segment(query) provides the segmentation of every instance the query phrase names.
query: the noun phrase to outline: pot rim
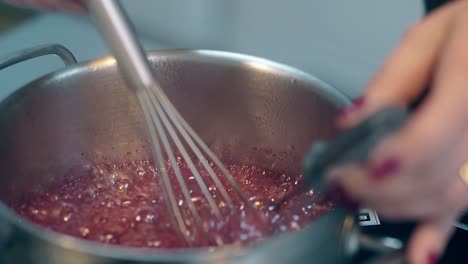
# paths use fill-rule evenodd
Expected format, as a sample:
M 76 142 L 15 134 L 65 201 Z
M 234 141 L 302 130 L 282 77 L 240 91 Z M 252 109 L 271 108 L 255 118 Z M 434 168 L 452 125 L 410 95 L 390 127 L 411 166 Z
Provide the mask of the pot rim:
M 220 258 L 244 256 L 247 252 L 251 251 L 252 247 L 244 248 L 237 246 L 227 246 L 211 251 L 207 248 L 169 249 L 147 249 L 126 247 L 109 245 L 77 238 L 43 228 L 21 217 L 0 200 L 0 216 L 5 218 L 16 227 L 29 233 L 60 248 L 106 258 L 147 262 L 156 261 L 184 262 L 188 260 L 193 261 L 201 260 L 206 261 Z M 350 98 L 340 91 L 318 78 L 293 67 L 254 56 L 231 52 L 212 50 L 169 49 L 165 50 L 155 50 L 146 52 L 149 58 L 168 58 L 189 56 L 213 59 L 213 61 L 222 61 L 237 64 L 243 64 L 249 67 L 266 71 L 274 71 L 290 77 L 296 80 L 311 84 L 318 89 L 314 90 L 339 108 L 350 103 Z M 36 83 L 44 82 L 61 75 L 72 75 L 84 69 L 90 69 L 96 71 L 102 68 L 112 67 L 117 63 L 111 55 L 85 61 L 51 72 L 28 83 L 6 97 L 1 99 L 0 103 L 7 101 L 25 87 L 32 86 Z M 266 239 L 252 248 L 262 244 L 272 239 Z

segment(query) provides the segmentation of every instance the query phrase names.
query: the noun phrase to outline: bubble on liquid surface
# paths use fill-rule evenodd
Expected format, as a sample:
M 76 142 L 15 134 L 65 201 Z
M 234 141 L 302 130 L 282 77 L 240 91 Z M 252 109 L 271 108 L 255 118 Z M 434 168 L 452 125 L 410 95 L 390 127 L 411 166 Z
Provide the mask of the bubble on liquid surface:
M 148 161 L 129 161 L 129 162 L 110 164 L 99 164 L 79 169 L 73 170 L 74 175 L 66 177 L 70 182 L 65 183 L 58 180 L 40 192 L 32 192 L 10 205 L 24 217 L 38 224 L 66 234 L 103 243 L 135 247 L 162 248 L 176 248 L 189 246 L 175 228 L 171 216 L 174 212 L 166 207 L 166 195 L 160 185 L 160 179 L 155 170 Z M 183 159 L 178 159 L 177 162 L 190 194 L 189 201 L 184 197 L 172 170 L 168 171 L 175 197 L 175 203 L 187 228 L 187 232 L 194 240 L 194 247 L 215 246 L 222 242 L 248 244 L 267 235 L 298 230 L 318 216 L 327 212 L 333 207 L 332 203 L 318 199 L 313 191 L 305 192 L 277 209 L 273 204 L 302 182 L 300 175 L 291 175 L 253 166 L 238 164 L 226 164 L 226 168 L 239 184 L 243 194 L 248 199 L 250 204 L 245 204 L 228 183 L 225 187 L 230 197 L 227 201 L 221 192 L 221 188 L 209 180 L 211 176 L 200 167 L 201 177 L 206 183 L 206 189 L 221 215 L 221 219 L 217 218 L 215 211 L 210 206 L 195 177 Z M 264 214 L 267 223 L 263 222 L 258 213 Z M 191 210 L 191 205 L 195 206 L 197 217 Z M 204 230 L 208 230 L 210 239 L 206 239 Z M 220 175 L 223 184 L 229 182 Z M 204 166 L 198 162 L 195 166 Z M 197 220 L 202 220 L 199 227 Z M 220 173 L 216 168 L 214 173 Z

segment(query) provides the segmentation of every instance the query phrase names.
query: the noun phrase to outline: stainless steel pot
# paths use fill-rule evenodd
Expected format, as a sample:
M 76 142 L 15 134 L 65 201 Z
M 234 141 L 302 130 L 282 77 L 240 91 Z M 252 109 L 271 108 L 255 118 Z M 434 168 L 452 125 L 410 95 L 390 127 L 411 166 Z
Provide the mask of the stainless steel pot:
M 100 162 L 150 158 L 144 120 L 135 96 L 120 78 L 114 58 L 106 57 L 78 64 L 69 51 L 57 44 L 23 51 L 0 61 L 0 69 L 30 58 L 50 54 L 59 55 L 68 66 L 30 83 L 0 102 L 0 200 L 0 263 L 214 263 L 340 263 L 345 261 L 358 245 L 355 220 L 340 209 L 318 220 L 302 231 L 270 239 L 252 248 L 225 248 L 212 253 L 205 250 L 147 250 L 124 248 L 92 243 L 42 229 L 20 218 L 3 203 L 55 177 L 61 177 L 69 168 L 94 162 Z M 333 116 L 337 109 L 347 103 L 347 98 L 323 82 L 295 69 L 257 58 L 231 53 L 201 50 L 149 51 L 148 56 L 159 81 L 177 108 L 204 140 L 219 156 L 264 166 L 274 166 L 298 172 L 302 155 L 314 140 L 328 138 L 334 134 Z

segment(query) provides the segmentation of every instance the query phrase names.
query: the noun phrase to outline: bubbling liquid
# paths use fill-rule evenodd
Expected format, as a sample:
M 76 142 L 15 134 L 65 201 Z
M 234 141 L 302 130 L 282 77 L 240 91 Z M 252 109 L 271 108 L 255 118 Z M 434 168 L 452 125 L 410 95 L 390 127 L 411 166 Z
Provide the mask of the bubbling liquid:
M 73 169 L 65 176 L 57 179 L 39 189 L 32 191 L 9 205 L 20 215 L 36 224 L 51 230 L 83 239 L 121 246 L 153 248 L 178 248 L 216 246 L 233 243 L 245 245 L 262 239 L 266 236 L 298 230 L 317 217 L 333 209 L 333 203 L 309 191 L 295 197 L 278 210 L 272 210 L 271 205 L 302 182 L 301 175 L 289 175 L 253 166 L 233 164 L 225 166 L 255 209 L 244 204 L 219 170 L 214 170 L 224 184 L 235 208 L 231 208 L 221 194 L 220 186 L 215 184 L 201 164 L 195 164 L 199 171 L 214 202 L 220 210 L 221 218 L 215 216 L 188 165 L 179 159 L 178 165 L 185 181 L 190 198 L 202 222 L 197 222 L 189 207 L 189 201 L 185 199 L 172 169 L 167 170 L 175 194 L 174 199 L 182 216 L 182 220 L 192 240 L 188 243 L 173 223 L 173 212 L 169 211 L 165 201 L 166 197 L 160 181 L 160 173 L 147 161 L 137 161 L 109 164 L 98 164 Z

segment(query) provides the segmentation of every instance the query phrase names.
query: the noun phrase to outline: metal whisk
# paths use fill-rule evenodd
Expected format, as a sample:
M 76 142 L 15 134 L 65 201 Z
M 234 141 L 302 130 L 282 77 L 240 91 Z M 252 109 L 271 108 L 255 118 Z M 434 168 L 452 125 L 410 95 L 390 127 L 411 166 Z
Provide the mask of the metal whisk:
M 206 171 L 224 200 L 225 204 L 230 208 L 234 209 L 235 205 L 227 189 L 232 189 L 244 205 L 254 209 L 247 199 L 242 193 L 237 183 L 221 162 L 184 119 L 170 101 L 153 77 L 148 61 L 142 48 L 136 39 L 134 32 L 130 25 L 128 18 L 117 1 L 109 0 L 93 0 L 88 2 L 88 7 L 94 16 L 106 42 L 115 56 L 124 78 L 135 91 L 142 107 L 148 127 L 152 143 L 155 166 L 158 170 L 168 206 L 173 214 L 173 222 L 189 245 L 193 242 L 194 238 L 185 221 L 183 213 L 180 209 L 173 185 L 170 179 L 165 161 L 169 160 L 183 196 L 197 226 L 208 236 L 208 230 L 194 204 L 185 179 L 178 166 L 176 152 L 180 154 L 189 168 L 210 208 L 212 215 L 221 221 L 223 216 L 206 183 L 207 179 L 203 177 L 197 168 L 194 160 L 198 161 Z M 221 175 L 227 179 L 229 186 L 225 187 L 215 171 L 221 171 Z M 223 245 L 222 238 L 211 238 L 218 245 Z M 193 155 L 197 159 L 192 159 Z

